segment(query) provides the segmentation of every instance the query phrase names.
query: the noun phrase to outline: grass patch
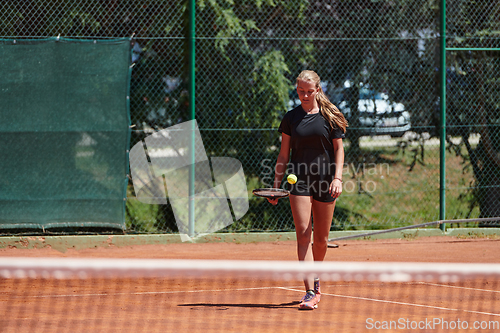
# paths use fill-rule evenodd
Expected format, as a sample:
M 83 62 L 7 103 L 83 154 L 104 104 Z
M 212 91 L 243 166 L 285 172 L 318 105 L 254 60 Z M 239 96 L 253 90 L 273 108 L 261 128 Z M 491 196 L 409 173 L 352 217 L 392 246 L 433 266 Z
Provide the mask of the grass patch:
M 439 220 L 439 196 L 440 170 L 439 149 L 436 147 L 431 149 L 426 148 L 424 159 L 415 164 L 413 155 L 398 148 L 380 148 L 368 151 L 370 157 L 378 156 L 373 162 L 366 162 L 362 165 L 348 165 L 344 170 L 344 191 L 337 203 L 337 209 L 347 209 L 355 211 L 362 219 L 357 218 L 353 214 L 344 224 L 351 225 L 353 229 L 384 229 Z M 448 152 L 446 156 L 446 205 L 447 219 L 478 217 L 479 211 L 478 207 L 470 210 L 469 203 L 472 199 L 469 186 L 474 183 L 474 179 L 471 168 L 465 168 L 463 158 Z
M 477 232 L 471 231 L 472 232 L 468 232 L 465 234 L 460 234 L 456 236 L 456 238 L 461 239 L 500 239 L 500 236 L 493 234 L 486 234 L 481 232 Z

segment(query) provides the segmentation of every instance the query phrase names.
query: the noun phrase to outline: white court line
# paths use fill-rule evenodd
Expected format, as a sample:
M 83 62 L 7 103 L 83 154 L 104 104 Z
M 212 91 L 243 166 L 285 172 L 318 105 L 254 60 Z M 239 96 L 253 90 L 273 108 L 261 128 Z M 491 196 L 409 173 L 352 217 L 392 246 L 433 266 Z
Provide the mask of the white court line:
M 103 293 L 81 294 L 71 294 L 49 295 L 26 295 L 11 297 L 8 299 L 29 298 L 51 298 L 74 297 L 86 297 L 107 296 L 130 295 L 138 295 L 161 294 L 191 293 L 213 292 L 236 291 L 264 290 L 276 289 L 280 289 L 298 291 L 294 289 L 286 289 L 289 288 L 301 288 L 298 286 L 293 286 L 291 287 L 257 287 L 249 288 L 227 289 L 200 290 L 190 290 L 168 291 L 159 291 L 143 292 L 121 293 Z M 337 287 L 342 287 L 349 286 L 349 284 L 344 284 L 340 285 L 334 285 Z M 380 285 L 378 284 L 365 284 L 365 286 L 376 285 Z
M 20 298 L 24 299 L 29 298 L 51 298 L 74 297 L 84 297 L 107 296 L 130 295 L 138 295 L 161 294 L 167 294 L 190 293 L 215 292 L 225 292 L 242 291 L 259 290 L 282 289 L 287 289 L 284 287 L 255 287 L 251 288 L 225 289 L 201 290 L 192 290 L 170 291 L 166 291 L 160 292 L 156 291 L 146 292 L 119 293 L 105 293 L 83 294 L 73 294 L 51 295 L 24 295 L 7 298 L 10 299 L 16 299 Z M 289 288 L 295 288 L 294 286 Z
M 22 299 L 31 298 L 51 298 L 74 297 L 86 297 L 107 296 L 130 295 L 170 294 L 187 293 L 217 292 L 262 290 L 278 289 L 304 293 L 304 290 L 296 289 L 300 287 L 254 287 L 252 288 L 224 289 L 199 290 L 164 291 L 162 292 L 155 291 L 147 292 L 119 293 L 106 293 L 84 294 L 52 295 L 42 295 L 20 296 L 12 297 L 9 299 L 24 298 Z M 450 308 L 419 304 L 386 300 L 355 296 L 342 295 L 338 294 L 322 293 L 322 295 L 329 296 L 353 299 L 400 305 L 437 309 L 440 310 L 488 315 L 500 317 L 500 314 L 469 310 Z M 495 292 L 500 292 L 500 291 L 480 289 L 445 285 L 431 283 L 421 282 L 418 284 L 422 284 L 446 287 L 467 289 L 476 291 Z
M 475 288 L 466 287 L 449 285 L 440 284 L 424 282 L 419 282 L 419 284 L 423 284 L 427 285 L 444 287 L 462 289 L 469 290 L 480 291 L 489 292 L 500 293 L 500 291 L 496 290 L 492 290 Z
M 426 305 L 414 303 L 410 303 L 393 301 L 370 298 L 355 296 L 351 296 L 335 294 L 323 293 L 322 291 L 321 295 L 332 296 L 337 297 L 354 299 L 385 303 L 410 306 L 419 307 L 430 308 L 434 309 L 451 311 L 460 312 L 465 312 L 477 314 L 482 314 L 487 315 L 496 316 L 500 317 L 500 314 L 468 310 L 449 308 Z M 303 290 L 294 289 L 282 287 L 279 288 L 292 291 L 303 292 Z

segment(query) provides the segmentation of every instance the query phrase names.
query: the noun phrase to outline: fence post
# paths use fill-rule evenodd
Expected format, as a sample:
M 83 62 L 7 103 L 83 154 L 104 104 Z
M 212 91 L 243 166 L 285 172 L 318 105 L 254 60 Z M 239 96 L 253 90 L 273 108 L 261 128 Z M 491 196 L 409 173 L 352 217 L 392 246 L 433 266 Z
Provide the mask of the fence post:
M 196 35 L 195 18 L 195 12 L 196 0 L 189 0 L 189 55 L 188 53 L 189 61 L 189 98 L 190 118 L 195 121 L 195 39 Z M 196 148 L 195 139 L 195 124 L 194 121 L 192 122 L 191 137 L 191 156 L 189 190 L 189 222 L 188 231 L 191 238 L 195 233 L 195 203 L 194 199 L 195 191 L 195 146 Z
M 440 205 L 439 220 L 446 220 L 446 165 L 445 161 L 446 143 L 446 0 L 441 0 L 440 11 L 440 87 L 440 153 Z M 440 229 L 444 231 L 446 230 L 446 224 L 444 223 L 440 225 Z

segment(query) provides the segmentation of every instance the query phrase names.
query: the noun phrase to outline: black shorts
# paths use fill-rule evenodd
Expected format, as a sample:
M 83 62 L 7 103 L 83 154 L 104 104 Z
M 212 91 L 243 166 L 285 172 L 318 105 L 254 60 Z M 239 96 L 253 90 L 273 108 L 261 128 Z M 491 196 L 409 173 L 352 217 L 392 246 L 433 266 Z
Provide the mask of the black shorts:
M 330 193 L 329 189 L 334 177 L 331 175 L 297 175 L 298 179 L 295 184 L 290 185 L 290 193 L 294 195 L 303 196 L 312 196 L 313 199 L 322 202 L 332 202 L 336 200 L 334 199 Z

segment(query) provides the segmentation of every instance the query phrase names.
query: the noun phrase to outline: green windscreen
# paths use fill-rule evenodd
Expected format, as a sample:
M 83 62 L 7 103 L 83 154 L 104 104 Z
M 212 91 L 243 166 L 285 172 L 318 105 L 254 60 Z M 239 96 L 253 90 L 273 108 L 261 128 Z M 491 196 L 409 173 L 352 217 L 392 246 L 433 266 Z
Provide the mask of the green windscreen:
M 0 40 L 0 121 L 0 228 L 107 227 L 125 229 L 124 201 L 127 181 L 129 138 L 129 109 L 128 96 L 130 77 L 130 41 L 126 39 L 109 41 L 54 39 L 39 40 Z

